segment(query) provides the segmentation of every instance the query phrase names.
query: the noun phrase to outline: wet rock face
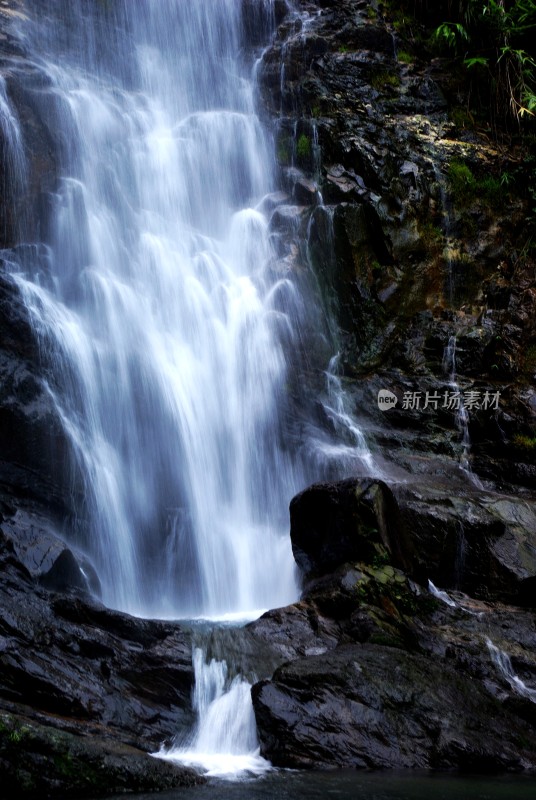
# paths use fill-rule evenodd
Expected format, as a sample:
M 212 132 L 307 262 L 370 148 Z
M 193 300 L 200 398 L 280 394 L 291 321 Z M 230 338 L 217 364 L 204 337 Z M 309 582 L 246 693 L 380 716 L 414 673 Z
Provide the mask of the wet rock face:
M 455 767 L 474 772 L 519 769 L 534 764 L 536 756 L 536 734 L 530 726 L 516 719 L 474 682 L 445 665 L 422 656 L 375 645 L 343 645 L 324 655 L 296 661 L 278 668 L 271 680 L 254 685 L 253 700 L 261 734 L 262 750 L 278 767 L 315 768 L 329 767 L 440 769 Z
M 369 563 L 381 553 L 387 551 L 395 562 L 404 560 L 404 556 L 398 537 L 399 526 L 396 519 L 398 509 L 391 491 L 384 483 L 371 479 L 354 480 L 350 479 L 336 484 L 317 484 L 296 496 L 290 503 L 291 538 L 295 560 L 305 574 L 326 574 L 347 561 L 364 561 Z
M 296 557 L 306 574 L 301 602 L 266 614 L 249 628 L 256 638 L 271 642 L 284 660 L 271 677 L 254 685 L 252 695 L 263 754 L 280 767 L 305 768 L 349 767 L 368 768 L 453 769 L 476 772 L 536 770 L 536 736 L 533 688 L 536 684 L 534 589 L 536 584 L 535 505 L 527 499 L 471 488 L 445 479 L 443 486 L 434 475 L 418 484 L 408 481 L 388 487 L 380 481 L 361 479 L 311 486 L 291 503 L 291 533 Z M 425 589 L 429 578 L 451 593 L 447 604 Z M 502 652 L 500 664 L 493 654 Z M 517 603 L 506 607 L 501 600 Z M 509 657 L 510 671 L 503 669 Z
M 156 759 L 147 754 L 119 742 L 110 742 L 95 736 L 83 738 L 41 725 L 24 716 L 0 712 L 0 760 L 3 776 L 3 790 L 13 797 L 38 798 L 57 796 L 86 797 L 108 796 L 112 793 L 165 791 L 181 786 L 193 786 L 204 781 L 191 770 Z
M 460 491 L 456 496 L 450 488 L 421 485 L 417 487 L 400 487 L 397 493 L 401 516 L 405 529 L 411 532 L 413 548 L 412 575 L 423 582 L 430 578 L 439 585 L 462 590 L 476 597 L 509 602 L 534 607 L 536 599 L 533 590 L 536 573 L 536 504 L 530 499 L 475 490 Z
M 172 738 L 180 727 L 191 722 L 191 691 L 193 680 L 190 643 L 178 628 L 135 620 L 83 601 L 46 595 L 29 585 L 26 596 L 12 586 L 2 589 L 3 610 L 2 615 L 3 645 L 1 656 L 0 702 L 5 709 L 11 704 L 29 706 L 38 717 L 59 714 L 65 718 L 61 725 L 83 735 L 105 727 L 117 740 L 148 749 L 156 749 L 164 740 Z
M 14 281 L 7 275 L 0 276 L 0 484 L 9 487 L 10 495 L 34 501 L 49 509 L 52 515 L 65 516 L 70 510 L 70 489 L 73 485 L 69 475 L 70 447 L 49 393 L 46 391 L 38 344 L 29 323 L 28 315 Z
M 474 470 L 504 488 L 536 486 L 533 443 L 536 414 L 533 392 L 536 301 L 534 262 L 524 247 L 528 237 L 525 203 L 512 191 L 502 195 L 497 183 L 504 167 L 500 151 L 487 139 L 457 123 L 445 97 L 455 100 L 451 76 L 439 58 L 422 62 L 413 42 L 405 42 L 391 23 L 390 10 L 356 0 L 340 2 L 302 2 L 282 21 L 272 46 L 265 52 L 258 70 L 262 107 L 276 129 L 278 158 L 284 181 L 290 165 L 315 181 L 325 204 L 308 207 L 309 256 L 331 313 L 337 318 L 341 331 L 339 364 L 346 380 L 345 389 L 355 397 L 356 414 L 371 430 L 368 437 L 385 451 L 394 450 L 394 460 L 407 469 L 409 460 L 396 451 L 407 448 L 459 459 L 459 432 L 455 415 L 396 413 L 378 416 L 363 387 L 390 388 L 423 393 L 445 391 L 450 378 L 442 359 L 452 336 L 457 338 L 456 375 L 461 391 L 501 392 L 499 409 L 472 409 L 468 417 Z M 474 192 L 457 192 L 451 167 L 461 165 L 473 175 Z M 497 178 L 496 192 L 486 192 L 484 181 Z
M 446 588 L 460 589 L 476 597 L 501 600 L 531 606 L 535 604 L 532 589 L 536 580 L 536 505 L 529 499 L 497 494 L 474 488 L 429 482 L 423 477 L 418 486 L 407 483 L 390 487 L 380 481 L 371 479 L 349 479 L 338 483 L 314 485 L 293 499 L 290 507 L 292 544 L 296 561 L 309 579 L 334 572 L 346 562 L 389 563 L 404 570 L 414 579 L 425 585 L 428 579 Z
M 193 680 L 190 637 L 174 624 L 141 620 L 110 610 L 92 600 L 81 578 L 85 577 L 71 551 L 64 548 L 57 557 L 50 532 L 44 546 L 18 547 L 33 573 L 18 559 L 13 517 L 8 517 L 7 533 L 0 532 L 0 754 L 0 763 L 9 786 L 18 790 L 18 796 L 39 797 L 47 793 L 93 796 L 114 791 L 163 789 L 196 781 L 192 773 L 149 758 L 145 753 L 157 750 L 164 741 L 171 741 L 179 730 L 192 724 L 191 695 Z
M 371 524 L 371 507 L 360 510 L 356 498 L 374 482 L 361 481 L 315 486 L 298 496 L 293 513 L 293 527 L 299 532 L 301 560 L 309 570 L 300 604 L 268 613 L 249 627 L 255 637 L 271 643 L 284 662 L 270 679 L 255 684 L 252 695 L 263 754 L 280 767 L 305 768 L 349 767 L 366 768 L 451 769 L 478 772 L 536 770 L 536 717 L 530 688 L 536 686 L 535 611 L 497 602 L 499 595 L 534 606 L 534 567 L 529 524 L 535 509 L 519 499 L 481 492 L 463 501 L 429 487 L 395 486 L 392 500 L 397 506 L 397 525 L 412 534 L 407 573 L 392 565 L 388 547 L 370 548 L 379 539 L 377 519 L 373 537 L 360 535 L 360 512 Z M 450 606 L 426 591 L 427 575 L 450 590 Z M 493 658 L 490 642 L 510 658 L 514 673 L 505 673 Z M 458 536 L 465 513 L 472 520 L 462 545 Z M 318 556 L 318 542 L 331 540 L 327 561 Z M 485 603 L 453 589 L 460 585 L 488 599 Z M 333 566 L 337 552 L 342 560 L 352 554 L 355 560 Z M 347 531 L 351 531 L 358 547 L 348 548 Z M 307 524 L 312 527 L 309 542 L 306 535 Z M 299 519 L 302 501 L 304 517 Z

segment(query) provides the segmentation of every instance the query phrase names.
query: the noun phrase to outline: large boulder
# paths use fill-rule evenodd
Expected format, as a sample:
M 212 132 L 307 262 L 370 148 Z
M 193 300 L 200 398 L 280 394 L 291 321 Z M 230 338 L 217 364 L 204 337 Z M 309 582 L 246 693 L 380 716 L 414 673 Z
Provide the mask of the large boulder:
M 155 758 L 135 748 L 95 736 L 85 737 L 47 727 L 19 714 L 0 712 L 0 761 L 3 777 L 3 790 L 10 796 L 21 798 L 36 798 L 66 796 L 78 798 L 108 796 L 112 793 L 161 791 L 202 783 L 203 779 L 190 769 Z
M 191 694 L 194 680 L 190 636 L 175 623 L 139 619 L 109 609 L 86 596 L 82 599 L 71 592 L 48 591 L 17 558 L 13 544 L 0 533 L 0 568 L 3 574 L 0 586 L 0 710 L 20 713 L 51 728 L 65 729 L 78 736 L 97 735 L 150 752 L 192 724 Z
M 315 484 L 293 498 L 290 505 L 291 537 L 294 556 L 299 567 L 307 574 L 327 574 L 345 562 L 356 561 L 370 562 L 385 549 L 397 563 L 403 563 L 408 554 L 407 549 L 402 546 L 399 536 L 401 528 L 398 522 L 398 508 L 391 491 L 386 484 L 378 480 L 366 479 L 350 479 L 335 483 Z
M 425 477 L 419 485 L 409 481 L 395 484 L 390 489 L 382 480 L 357 478 L 334 483 L 315 484 L 293 498 L 290 507 L 292 547 L 297 563 L 309 578 L 331 573 L 346 563 L 359 562 L 374 564 L 388 559 L 393 566 L 404 569 L 409 576 L 425 585 L 429 579 L 446 588 L 459 589 L 477 597 L 502 600 L 532 606 L 536 605 L 536 504 L 528 498 L 499 494 L 470 485 L 452 484 L 447 480 L 427 481 Z
M 255 684 L 252 694 L 261 744 L 261 752 L 277 766 L 295 768 L 322 768 L 331 767 L 439 769 L 457 768 L 467 771 L 486 771 L 536 769 L 536 732 L 532 726 L 515 717 L 468 676 L 462 676 L 443 663 L 397 649 L 368 644 L 342 646 L 324 655 L 294 661 L 279 668 L 271 680 Z

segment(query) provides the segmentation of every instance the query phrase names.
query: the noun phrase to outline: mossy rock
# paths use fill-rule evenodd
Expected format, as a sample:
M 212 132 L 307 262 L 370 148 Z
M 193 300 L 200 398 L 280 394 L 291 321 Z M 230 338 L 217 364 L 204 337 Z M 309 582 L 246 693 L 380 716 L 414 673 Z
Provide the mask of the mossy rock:
M 138 749 L 92 736 L 77 736 L 14 714 L 0 712 L 0 763 L 2 767 L 4 796 L 20 798 L 67 797 L 96 797 L 119 793 L 169 790 L 179 786 L 191 786 L 203 780 L 190 769 L 157 759 Z

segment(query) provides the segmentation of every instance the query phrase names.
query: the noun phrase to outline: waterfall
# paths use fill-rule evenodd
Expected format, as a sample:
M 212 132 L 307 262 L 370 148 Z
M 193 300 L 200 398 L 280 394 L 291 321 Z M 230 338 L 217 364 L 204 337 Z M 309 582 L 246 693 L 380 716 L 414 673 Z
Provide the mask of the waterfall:
M 459 608 L 458 604 L 453 600 L 447 592 L 436 587 L 434 583 L 428 578 L 428 589 L 431 594 L 435 597 L 440 600 L 447 605 L 453 608 Z
M 370 466 L 362 435 L 341 406 L 342 388 L 329 368 L 326 413 L 338 422 L 331 431 L 316 417 L 313 376 L 325 373 L 325 352 L 307 337 L 326 338 L 313 283 L 297 277 L 277 249 L 264 198 L 275 189 L 274 145 L 255 113 L 255 55 L 245 38 L 253 23 L 267 42 L 274 23 L 274 0 L 257 0 L 253 9 L 235 0 L 112 0 L 27 0 L 11 26 L 25 55 L 24 71 L 15 57 L 5 82 L 22 80 L 53 147 L 57 175 L 34 227 L 41 236 L 24 257 L 4 253 L 4 260 L 26 303 L 43 358 L 43 383 L 71 444 L 75 519 L 65 534 L 90 555 L 100 576 L 105 604 L 136 614 L 175 617 L 212 616 L 285 605 L 299 594 L 288 533 L 288 504 L 293 495 L 315 480 L 346 471 L 348 463 Z M 14 176 L 24 181 L 28 168 L 23 132 L 4 82 L 0 84 L 0 115 Z M 341 425 L 350 431 L 352 459 L 342 458 L 337 443 Z
M 453 395 L 458 396 L 459 401 L 455 409 L 455 419 L 457 427 L 461 437 L 461 445 L 460 466 L 473 485 L 480 489 L 484 488 L 481 482 L 472 470 L 470 460 L 471 442 L 469 430 L 469 413 L 463 402 L 463 393 L 457 381 L 456 362 L 456 348 L 457 340 L 454 334 L 449 339 L 444 351 L 443 360 L 443 370 L 449 381 L 449 385 Z M 463 538 L 463 530 L 461 535 Z
M 296 283 L 277 270 L 267 219 L 260 210 L 262 198 L 274 188 L 273 144 L 254 113 L 253 59 L 243 40 L 242 4 L 232 0 L 157 0 L 116 0 L 109 2 L 27 0 L 24 18 L 16 21 L 19 39 L 41 81 L 34 98 L 54 140 L 58 177 L 48 217 L 40 221 L 48 256 L 46 270 L 20 264 L 12 270 L 29 310 L 46 365 L 46 387 L 72 445 L 75 472 L 80 476 L 84 505 L 77 509 L 77 541 L 94 558 L 106 604 L 138 614 L 167 616 L 211 615 L 284 605 L 298 596 L 288 532 L 288 504 L 293 495 L 319 475 L 308 474 L 295 441 L 306 423 L 298 417 L 286 391 L 289 365 L 299 370 L 295 352 L 307 306 L 296 302 Z M 258 0 L 258 15 L 269 29 L 273 16 L 272 2 Z M 16 140 L 17 125 L 11 123 L 13 151 L 24 154 L 24 143 Z
M 536 690 L 526 686 L 526 685 L 514 671 L 509 655 L 494 645 L 488 637 L 486 643 L 491 658 L 498 671 L 509 685 L 513 692 L 536 703 Z
M 42 357 L 42 383 L 71 446 L 71 464 L 74 516 L 63 533 L 94 560 L 106 605 L 141 615 L 237 620 L 294 601 L 299 593 L 288 531 L 288 505 L 293 496 L 314 480 L 372 466 L 364 440 L 348 410 L 334 360 L 325 370 L 333 339 L 313 279 L 286 254 L 300 252 L 295 241 L 280 241 L 269 223 L 277 203 L 274 142 L 255 114 L 255 62 L 274 29 L 275 0 L 24 0 L 23 12 L 13 15 L 10 32 L 18 48 L 0 80 L 0 120 L 9 189 L 21 208 L 36 159 L 16 109 L 31 113 L 50 152 L 50 167 L 25 247 L 2 252 L 3 263 L 24 299 Z M 217 774 L 263 773 L 270 765 L 260 757 L 248 679 L 230 675 L 225 658 L 212 658 L 194 642 L 196 728 L 160 758 L 177 758 Z
M 270 769 L 270 764 L 259 755 L 259 746 L 251 697 L 251 684 L 239 674 L 229 681 L 227 663 L 212 658 L 208 663 L 203 648 L 195 648 L 193 658 L 195 681 L 193 706 L 198 716 L 197 727 L 173 748 L 154 754 L 161 758 L 203 768 L 207 775 L 232 778 L 245 774 L 259 775 Z

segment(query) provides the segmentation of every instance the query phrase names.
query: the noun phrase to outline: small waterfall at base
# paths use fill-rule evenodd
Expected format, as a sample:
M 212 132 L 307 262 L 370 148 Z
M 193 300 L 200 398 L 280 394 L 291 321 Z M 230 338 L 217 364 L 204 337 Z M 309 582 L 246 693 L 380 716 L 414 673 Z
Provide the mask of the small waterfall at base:
M 227 663 L 213 659 L 207 662 L 205 650 L 195 647 L 193 657 L 195 684 L 193 706 L 198 716 L 198 722 L 193 732 L 169 750 L 156 753 L 157 757 L 200 768 L 208 775 L 234 779 L 242 775 L 261 775 L 271 768 L 271 764 L 260 756 L 251 696 L 251 684 L 239 674 L 229 681 Z

